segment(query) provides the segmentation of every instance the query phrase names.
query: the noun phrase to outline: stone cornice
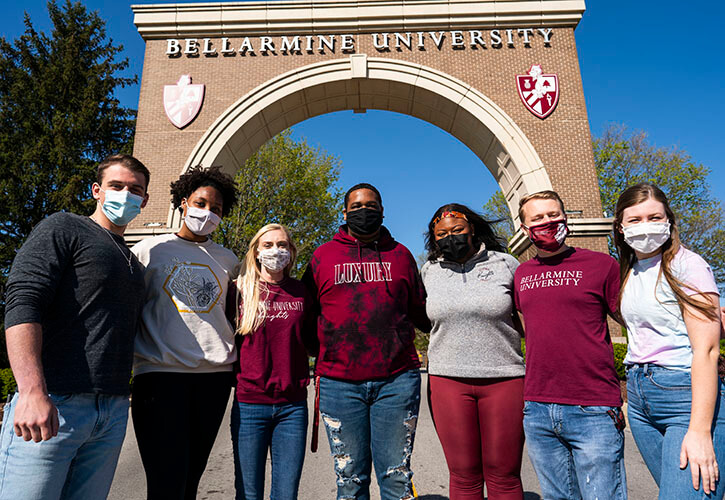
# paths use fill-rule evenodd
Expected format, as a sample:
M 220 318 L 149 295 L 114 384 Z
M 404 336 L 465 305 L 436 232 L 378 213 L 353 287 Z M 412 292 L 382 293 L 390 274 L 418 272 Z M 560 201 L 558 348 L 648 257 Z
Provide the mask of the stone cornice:
M 213 2 L 189 4 L 162 4 L 132 5 L 134 23 L 145 40 L 151 39 L 289 34 L 308 34 L 386 32 L 409 32 L 430 30 L 483 29 L 488 28 L 577 26 L 585 9 L 585 0 L 365 0 L 286 0 L 263 2 Z
M 142 240 L 148 238 L 159 235 L 172 233 L 177 231 L 176 229 L 164 227 L 156 227 L 154 228 L 130 229 L 125 231 L 124 238 L 127 246 L 131 247 Z

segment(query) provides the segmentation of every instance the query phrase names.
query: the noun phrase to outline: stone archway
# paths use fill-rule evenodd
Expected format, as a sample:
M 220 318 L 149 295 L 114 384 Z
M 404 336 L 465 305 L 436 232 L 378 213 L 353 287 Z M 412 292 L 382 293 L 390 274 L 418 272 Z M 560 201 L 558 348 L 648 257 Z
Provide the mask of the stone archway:
M 237 101 L 218 117 L 195 146 L 182 171 L 199 164 L 204 166 L 221 165 L 232 175 L 243 166 L 246 159 L 275 134 L 308 118 L 331 112 L 351 109 L 359 112 L 368 109 L 393 111 L 413 116 L 433 124 L 450 133 L 466 145 L 482 160 L 499 184 L 511 209 L 512 217 L 517 220 L 518 199 L 524 194 L 552 188 L 548 175 L 534 148 L 511 118 L 482 93 L 451 76 L 424 66 L 403 61 L 369 58 L 364 54 L 305 66 L 264 83 Z M 180 224 L 179 213 L 170 207 L 167 226 L 173 228 Z

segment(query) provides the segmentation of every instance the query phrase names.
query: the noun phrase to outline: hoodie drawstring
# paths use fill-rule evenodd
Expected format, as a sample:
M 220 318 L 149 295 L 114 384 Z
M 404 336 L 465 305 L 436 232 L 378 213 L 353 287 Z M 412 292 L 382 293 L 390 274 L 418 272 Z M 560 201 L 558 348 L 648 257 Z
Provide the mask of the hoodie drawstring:
M 366 283 L 364 276 L 364 272 L 362 270 L 362 266 L 361 247 L 360 242 L 356 240 L 357 244 L 358 252 L 358 262 L 360 266 L 360 277 L 361 283 Z
M 387 280 L 385 278 L 384 268 L 382 260 L 380 251 L 378 247 L 378 242 L 376 241 L 375 240 L 374 245 L 378 257 L 378 261 L 381 269 L 381 272 L 383 272 L 383 280 L 386 290 L 387 294 L 391 297 L 392 297 L 392 293 L 390 291 Z

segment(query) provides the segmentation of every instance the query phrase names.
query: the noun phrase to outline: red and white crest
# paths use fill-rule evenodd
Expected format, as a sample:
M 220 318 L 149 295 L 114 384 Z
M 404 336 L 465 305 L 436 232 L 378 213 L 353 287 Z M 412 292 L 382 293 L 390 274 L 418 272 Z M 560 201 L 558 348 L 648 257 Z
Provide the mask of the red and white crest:
M 191 75 L 182 75 L 176 85 L 164 85 L 164 108 L 167 116 L 171 123 L 178 128 L 182 128 L 191 122 L 197 115 L 201 107 L 204 97 L 205 86 L 202 84 L 191 84 Z
M 559 91 L 558 78 L 556 74 L 544 74 L 540 65 L 532 65 L 527 75 L 516 75 L 518 92 L 524 104 L 529 111 L 539 118 L 544 119 L 552 113 L 558 103 L 559 95 Z

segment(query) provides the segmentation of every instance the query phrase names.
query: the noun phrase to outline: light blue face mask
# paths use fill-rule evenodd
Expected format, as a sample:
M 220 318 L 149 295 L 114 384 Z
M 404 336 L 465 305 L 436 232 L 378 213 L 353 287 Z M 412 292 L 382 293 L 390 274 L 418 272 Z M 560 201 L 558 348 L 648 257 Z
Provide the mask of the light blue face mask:
M 133 194 L 126 190 L 122 191 L 108 190 L 101 189 L 105 194 L 105 200 L 102 206 L 102 210 L 110 222 L 118 226 L 125 226 L 139 214 L 141 210 L 141 205 L 144 199 L 143 197 Z

